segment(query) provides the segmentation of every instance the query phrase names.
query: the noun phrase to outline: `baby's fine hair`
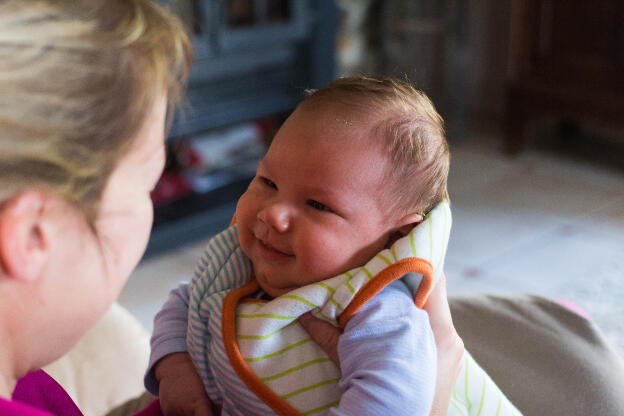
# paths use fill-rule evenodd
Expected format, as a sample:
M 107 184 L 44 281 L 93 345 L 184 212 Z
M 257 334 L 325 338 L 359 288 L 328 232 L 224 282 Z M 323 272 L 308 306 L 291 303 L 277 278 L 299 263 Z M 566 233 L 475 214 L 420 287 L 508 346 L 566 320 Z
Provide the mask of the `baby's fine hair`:
M 398 210 L 401 214 L 416 213 L 426 214 L 444 199 L 448 199 L 447 183 L 450 156 L 447 142 L 445 137 L 443 120 L 427 96 L 408 82 L 396 79 L 365 77 L 339 78 L 321 89 L 309 92 L 301 106 L 340 103 L 352 111 L 361 112 L 371 123 L 371 135 L 376 139 L 384 140 L 390 161 L 385 188 L 389 190 L 383 195 L 391 212 Z
M 37 187 L 54 191 L 84 210 L 91 222 L 97 214 L 97 206 L 104 187 L 111 173 L 138 134 L 158 97 L 167 94 L 169 117 L 182 93 L 190 66 L 191 54 L 190 43 L 179 20 L 151 0 L 9 0 L 0 2 L 0 203 L 26 188 Z

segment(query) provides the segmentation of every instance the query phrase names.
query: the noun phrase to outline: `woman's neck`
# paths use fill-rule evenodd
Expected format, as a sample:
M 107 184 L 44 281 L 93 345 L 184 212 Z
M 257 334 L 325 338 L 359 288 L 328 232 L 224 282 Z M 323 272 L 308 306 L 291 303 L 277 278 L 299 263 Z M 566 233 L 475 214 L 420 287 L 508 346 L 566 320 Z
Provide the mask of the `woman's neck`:
M 14 380 L 10 383 L 6 383 L 4 379 L 0 376 L 0 398 L 10 399 L 11 397 L 16 384 L 16 381 Z
M 13 391 L 15 387 L 17 379 L 14 373 L 11 365 L 12 361 L 7 353 L 8 351 L 4 350 L 0 350 L 0 397 L 10 399 Z
M 10 310 L 6 310 L 10 307 L 10 302 L 4 297 L 0 296 L 0 340 L 3 340 L 0 346 L 0 397 L 11 398 L 14 389 L 18 378 L 20 377 L 19 372 L 18 363 L 23 363 L 22 357 L 18 356 L 20 349 L 18 340 L 19 336 L 14 329 L 13 315 Z

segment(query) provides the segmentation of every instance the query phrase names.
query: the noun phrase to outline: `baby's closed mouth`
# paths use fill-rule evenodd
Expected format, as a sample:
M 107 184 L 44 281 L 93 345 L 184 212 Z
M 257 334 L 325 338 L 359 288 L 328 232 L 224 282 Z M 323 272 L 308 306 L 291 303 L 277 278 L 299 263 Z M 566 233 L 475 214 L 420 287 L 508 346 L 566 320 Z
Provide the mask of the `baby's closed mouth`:
M 280 250 L 264 240 L 260 239 L 258 239 L 258 241 L 265 252 L 265 253 L 273 256 L 286 257 L 294 257 L 294 255 L 284 251 Z

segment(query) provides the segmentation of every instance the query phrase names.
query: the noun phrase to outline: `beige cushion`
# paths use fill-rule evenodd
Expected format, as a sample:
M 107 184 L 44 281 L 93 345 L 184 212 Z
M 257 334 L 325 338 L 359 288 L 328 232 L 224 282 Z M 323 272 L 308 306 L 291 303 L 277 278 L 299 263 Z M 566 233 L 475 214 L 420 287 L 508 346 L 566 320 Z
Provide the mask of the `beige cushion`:
M 131 314 L 118 304 L 114 304 L 101 320 L 89 331 L 69 353 L 44 369 L 63 386 L 85 415 L 102 415 L 112 408 L 144 392 L 143 381 L 143 374 L 147 366 L 149 355 L 149 334 Z
M 455 298 L 450 301 L 454 323 L 468 350 L 497 383 L 514 404 L 526 415 L 581 415 L 620 416 L 624 414 L 624 363 L 594 324 L 554 302 L 539 297 L 527 296 L 510 298 L 506 297 L 481 296 L 466 298 Z

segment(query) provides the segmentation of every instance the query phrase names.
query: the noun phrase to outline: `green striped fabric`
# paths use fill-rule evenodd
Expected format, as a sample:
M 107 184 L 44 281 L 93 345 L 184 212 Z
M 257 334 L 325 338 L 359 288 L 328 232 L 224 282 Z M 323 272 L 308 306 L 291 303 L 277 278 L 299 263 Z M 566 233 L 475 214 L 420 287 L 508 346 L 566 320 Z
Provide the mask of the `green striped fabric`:
M 463 359 L 463 365 L 455 385 L 447 413 L 447 416 L 510 416 L 521 415 L 521 413 L 507 398 L 494 382 L 476 362 L 466 350 Z
M 383 250 L 362 267 L 350 270 L 338 276 L 297 289 L 267 303 L 241 303 L 237 311 L 237 325 L 238 343 L 242 356 L 253 371 L 279 395 L 300 411 L 306 413 L 318 408 L 317 413 L 322 414 L 328 410 L 324 406 L 309 408 L 310 404 L 330 403 L 339 401 L 341 393 L 337 386 L 341 374 L 326 355 L 310 338 L 306 331 L 298 324 L 296 318 L 309 311 L 335 325 L 337 318 L 349 304 L 361 288 L 385 268 L 405 258 L 414 257 L 415 252 L 438 267 L 434 271 L 434 279 L 440 276 L 451 226 L 449 205 L 445 201 L 427 215 L 422 224 L 416 227 L 405 237 L 399 240 L 388 250 Z M 420 276 L 413 276 L 408 284 L 414 293 L 420 282 Z
M 310 311 L 317 316 L 335 325 L 338 317 L 355 297 L 359 290 L 384 269 L 403 259 L 413 257 L 414 253 L 434 265 L 434 279 L 438 279 L 441 274 L 451 226 L 451 218 L 449 206 L 446 200 L 430 212 L 422 223 L 388 249 L 381 252 L 363 266 L 326 280 L 299 288 L 268 302 L 243 302 L 238 305 L 236 317 L 236 330 L 238 347 L 244 360 L 252 371 L 269 387 L 292 406 L 305 415 L 323 415 L 340 401 L 341 392 L 338 385 L 341 375 L 339 370 L 297 321 L 298 317 Z M 509 409 L 515 409 L 471 357 L 467 354 L 447 414 L 456 415 L 498 414 L 509 415 Z M 202 333 L 202 318 L 191 313 L 193 325 L 189 330 L 190 335 L 189 350 L 200 371 L 209 371 L 207 366 L 209 347 L 202 347 L 200 353 L 192 351 L 196 345 L 200 347 L 206 338 Z M 222 300 L 212 298 L 202 299 L 202 294 L 209 283 L 199 280 L 192 283 L 190 311 L 214 310 Z M 213 250 L 234 265 L 231 270 L 237 270 L 239 261 L 227 250 L 216 244 Z M 419 287 L 421 276 L 411 274 L 402 278 L 414 294 Z M 212 280 L 227 287 L 228 275 L 219 275 Z M 207 385 L 212 386 L 207 380 L 212 380 L 208 374 L 201 374 Z M 232 281 L 233 288 L 238 287 L 245 279 Z M 226 367 L 218 363 L 219 368 L 226 372 Z M 213 270 L 222 270 L 218 263 Z

